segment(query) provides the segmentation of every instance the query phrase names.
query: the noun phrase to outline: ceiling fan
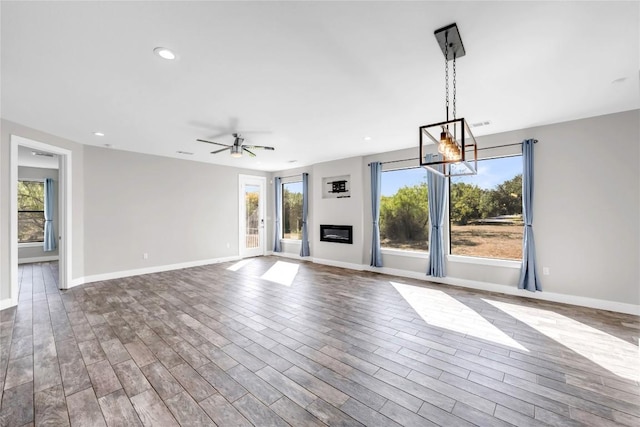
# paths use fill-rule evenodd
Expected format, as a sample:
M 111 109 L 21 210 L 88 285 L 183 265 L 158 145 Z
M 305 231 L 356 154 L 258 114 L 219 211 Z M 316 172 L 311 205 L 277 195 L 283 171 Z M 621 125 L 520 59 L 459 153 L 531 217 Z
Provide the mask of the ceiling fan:
M 213 144 L 226 147 L 221 149 L 211 152 L 211 154 L 216 154 L 222 152 L 226 150 L 230 150 L 231 156 L 237 158 L 242 157 L 243 152 L 247 152 L 251 157 L 256 157 L 256 154 L 249 150 L 260 149 L 273 151 L 275 148 L 270 146 L 248 145 L 243 145 L 244 140 L 239 133 L 233 133 L 234 141 L 233 145 L 224 144 L 212 141 L 201 139 L 197 139 L 197 141 L 202 142 Z

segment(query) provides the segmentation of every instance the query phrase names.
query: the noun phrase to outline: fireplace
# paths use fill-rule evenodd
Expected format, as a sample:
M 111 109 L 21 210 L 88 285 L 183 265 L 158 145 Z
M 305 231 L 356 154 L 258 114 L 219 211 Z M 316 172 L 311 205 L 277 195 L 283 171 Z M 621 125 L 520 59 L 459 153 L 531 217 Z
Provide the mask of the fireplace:
M 320 225 L 320 241 L 339 243 L 353 244 L 353 233 L 352 231 L 353 227 L 349 225 Z

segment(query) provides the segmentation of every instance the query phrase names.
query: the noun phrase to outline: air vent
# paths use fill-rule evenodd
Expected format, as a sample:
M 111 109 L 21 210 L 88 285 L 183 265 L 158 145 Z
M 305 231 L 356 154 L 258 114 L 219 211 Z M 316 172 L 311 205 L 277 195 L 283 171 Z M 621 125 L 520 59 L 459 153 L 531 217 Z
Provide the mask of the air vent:
M 55 154 L 43 152 L 32 151 L 32 155 L 37 156 L 45 157 L 49 157 L 51 158 L 55 157 Z
M 489 121 L 485 121 L 481 122 L 478 122 L 471 124 L 471 127 L 475 128 L 480 127 L 487 126 L 491 124 L 491 122 Z
M 195 153 L 183 151 L 176 151 L 176 153 L 186 155 L 192 155 Z

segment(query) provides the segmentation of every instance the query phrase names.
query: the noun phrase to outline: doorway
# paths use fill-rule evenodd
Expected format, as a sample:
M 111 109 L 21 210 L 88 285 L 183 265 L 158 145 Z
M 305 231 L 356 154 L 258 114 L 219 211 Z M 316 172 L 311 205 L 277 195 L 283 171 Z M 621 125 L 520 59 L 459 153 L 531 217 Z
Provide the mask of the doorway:
M 239 175 L 239 254 L 241 258 L 251 257 L 264 255 L 266 246 L 265 237 L 266 203 L 265 198 L 266 178 L 264 177 L 245 175 Z
M 19 155 L 20 147 L 29 149 L 36 153 L 48 153 L 58 158 L 57 208 L 58 222 L 58 230 L 53 230 L 56 237 L 56 245 L 58 249 L 58 288 L 67 289 L 72 286 L 71 249 L 72 238 L 71 217 L 71 151 L 58 147 L 11 134 L 10 169 L 10 187 L 11 191 L 10 204 L 10 237 L 11 241 L 9 278 L 11 286 L 11 304 L 15 306 L 18 302 L 19 283 L 18 260 L 18 177 Z

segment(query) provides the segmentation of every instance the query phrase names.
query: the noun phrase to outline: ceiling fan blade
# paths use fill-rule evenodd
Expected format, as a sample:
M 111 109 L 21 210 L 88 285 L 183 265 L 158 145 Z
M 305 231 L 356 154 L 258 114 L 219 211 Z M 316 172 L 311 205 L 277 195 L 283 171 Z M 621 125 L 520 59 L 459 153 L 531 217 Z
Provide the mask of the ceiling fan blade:
M 225 148 L 224 148 L 211 152 L 211 154 L 216 154 L 222 152 L 226 150 L 228 150 L 232 147 L 227 147 Z
M 197 141 L 202 142 L 218 145 L 227 147 L 231 147 L 229 145 L 215 142 L 201 139 L 197 139 Z
M 249 145 L 243 145 L 243 147 L 253 149 L 259 149 L 270 150 L 272 151 L 276 149 L 273 147 L 267 146 Z
M 247 152 L 251 157 L 256 157 L 256 154 L 249 150 L 244 146 L 243 145 L 243 150 Z

